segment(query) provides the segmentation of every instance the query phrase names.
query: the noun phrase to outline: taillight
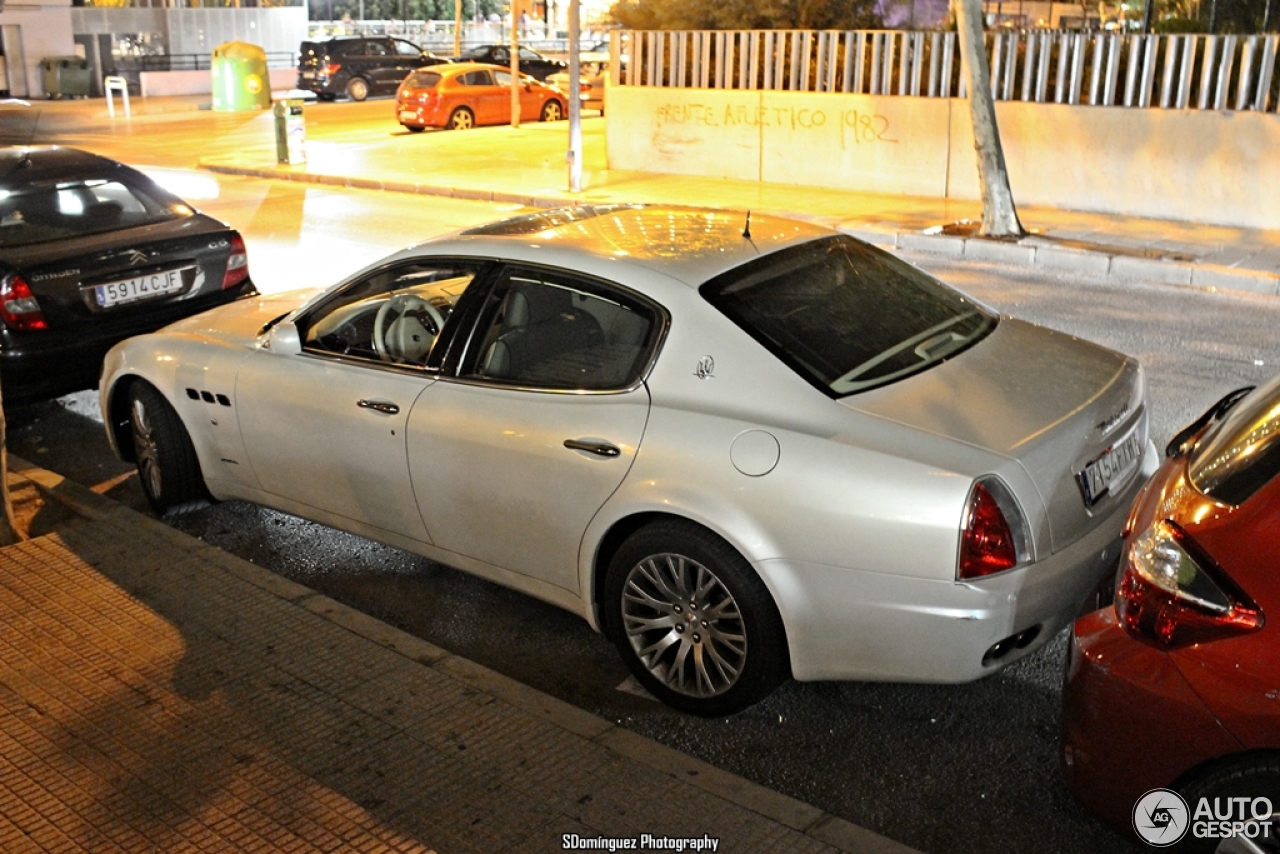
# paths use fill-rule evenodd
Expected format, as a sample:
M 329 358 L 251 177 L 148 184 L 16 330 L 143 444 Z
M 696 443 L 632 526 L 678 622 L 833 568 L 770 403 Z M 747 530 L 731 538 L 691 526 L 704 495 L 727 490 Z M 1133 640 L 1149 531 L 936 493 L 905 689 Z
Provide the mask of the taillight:
M 1122 626 L 1134 637 L 1162 649 L 1172 649 L 1257 631 L 1264 625 L 1264 616 L 1258 606 L 1222 570 L 1188 533 L 1172 521 L 1159 521 L 1127 545 L 1115 606 Z
M 970 493 L 961 534 L 958 576 L 961 580 L 979 578 L 1009 569 L 1029 559 L 1030 549 L 1024 520 L 1013 496 L 999 479 L 988 477 L 975 483 Z
M 11 329 L 17 331 L 30 331 L 47 329 L 47 325 L 39 305 L 29 285 L 21 275 L 15 273 L 7 276 L 0 282 L 0 319 Z
M 341 68 L 341 64 L 337 63 L 328 63 L 319 67 L 317 72 L 319 76 L 331 77 L 337 74 Z
M 222 289 L 230 289 L 244 282 L 249 276 L 247 253 L 244 241 L 240 234 L 235 234 L 230 241 L 231 247 L 223 282 Z

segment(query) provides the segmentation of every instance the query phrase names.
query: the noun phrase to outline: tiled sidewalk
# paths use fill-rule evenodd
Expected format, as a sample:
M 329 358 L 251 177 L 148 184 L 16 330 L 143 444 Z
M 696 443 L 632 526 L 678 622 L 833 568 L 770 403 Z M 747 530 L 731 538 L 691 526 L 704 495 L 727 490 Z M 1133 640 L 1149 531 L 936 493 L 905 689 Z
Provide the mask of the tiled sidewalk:
M 54 533 L 0 551 L 0 851 L 318 852 L 541 852 L 565 850 L 566 838 L 715 839 L 721 852 L 909 852 L 905 847 L 803 804 L 683 756 L 471 663 L 38 469 L 23 473 L 73 504 L 84 517 Z

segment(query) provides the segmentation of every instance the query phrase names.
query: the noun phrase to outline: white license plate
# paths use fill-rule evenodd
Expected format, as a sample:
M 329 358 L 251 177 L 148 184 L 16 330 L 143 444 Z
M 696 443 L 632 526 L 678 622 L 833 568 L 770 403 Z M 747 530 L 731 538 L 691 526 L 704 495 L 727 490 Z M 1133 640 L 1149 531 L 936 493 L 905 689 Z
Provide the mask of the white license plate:
M 1076 475 L 1081 487 L 1086 505 L 1092 506 L 1113 487 L 1121 486 L 1136 470 L 1141 460 L 1143 449 L 1143 441 L 1136 424 L 1126 435 L 1088 464 Z
M 399 114 L 401 121 L 414 121 L 418 118 L 416 112 L 409 110 L 401 110 Z
M 96 304 L 103 309 L 127 303 L 181 292 L 184 288 L 182 273 L 189 267 L 144 275 L 121 281 L 95 286 Z
M 307 80 L 313 80 L 315 77 L 315 71 L 304 71 L 301 75 L 302 79 Z

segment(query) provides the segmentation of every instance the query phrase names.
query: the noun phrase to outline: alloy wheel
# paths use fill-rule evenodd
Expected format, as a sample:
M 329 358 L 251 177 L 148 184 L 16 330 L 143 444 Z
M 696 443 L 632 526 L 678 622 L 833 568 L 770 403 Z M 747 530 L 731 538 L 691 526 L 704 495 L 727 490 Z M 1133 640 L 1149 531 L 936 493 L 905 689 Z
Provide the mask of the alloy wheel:
M 132 403 L 132 435 L 138 469 L 148 491 L 153 496 L 161 496 L 162 478 L 159 457 L 159 449 L 145 404 L 141 399 L 135 399 Z
M 673 691 L 691 697 L 710 697 L 722 694 L 735 685 L 743 671 L 747 654 L 747 635 L 739 605 L 724 584 L 709 568 L 685 556 L 667 553 L 649 556 L 630 569 L 624 583 L 622 609 L 623 627 L 632 648 L 649 673 Z

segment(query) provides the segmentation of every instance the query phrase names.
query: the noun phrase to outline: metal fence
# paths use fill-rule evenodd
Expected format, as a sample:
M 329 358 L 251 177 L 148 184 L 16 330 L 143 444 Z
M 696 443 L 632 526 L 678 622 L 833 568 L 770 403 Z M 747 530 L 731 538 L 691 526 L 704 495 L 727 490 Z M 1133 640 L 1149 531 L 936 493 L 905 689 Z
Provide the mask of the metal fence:
M 995 99 L 1047 103 L 1188 109 L 1276 111 L 1280 93 L 1276 64 L 1280 35 L 1143 35 L 1055 30 L 999 30 L 985 37 Z M 617 83 L 644 86 L 826 92 L 943 98 L 966 95 L 955 32 L 864 31 L 616 31 L 613 55 L 623 57 Z

